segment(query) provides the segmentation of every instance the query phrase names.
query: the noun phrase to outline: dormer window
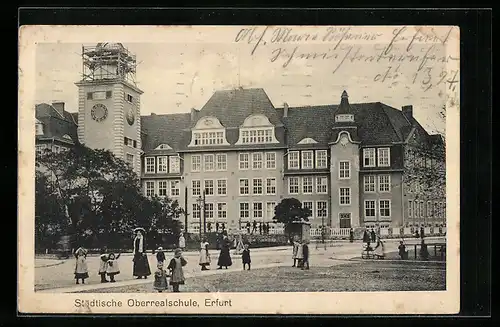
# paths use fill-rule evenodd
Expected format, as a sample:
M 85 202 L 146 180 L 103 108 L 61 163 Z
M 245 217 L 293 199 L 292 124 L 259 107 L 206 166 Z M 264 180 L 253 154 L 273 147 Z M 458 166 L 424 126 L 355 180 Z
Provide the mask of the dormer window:
M 63 135 L 64 140 L 65 139 L 72 140 L 72 139 L 68 134 L 64 134 L 66 135 Z
M 252 115 L 246 118 L 242 126 L 240 126 L 239 138 L 236 144 L 266 144 L 279 143 L 275 136 L 275 130 L 274 125 L 270 123 L 269 119 L 263 115 Z
M 44 134 L 43 129 L 43 124 L 39 121 L 37 119 L 35 127 L 36 131 L 36 135 L 42 135 Z
M 229 145 L 226 139 L 226 131 L 224 127 L 216 117 L 202 117 L 198 122 L 192 131 L 192 138 L 189 147 L 196 146 L 225 145 Z
M 335 116 L 335 122 L 354 122 L 354 115 L 350 114 L 339 114 Z
M 303 139 L 296 144 L 315 144 L 319 143 L 315 140 L 311 138 L 305 138 Z
M 156 150 L 171 150 L 172 148 L 167 144 L 161 144 L 154 149 Z

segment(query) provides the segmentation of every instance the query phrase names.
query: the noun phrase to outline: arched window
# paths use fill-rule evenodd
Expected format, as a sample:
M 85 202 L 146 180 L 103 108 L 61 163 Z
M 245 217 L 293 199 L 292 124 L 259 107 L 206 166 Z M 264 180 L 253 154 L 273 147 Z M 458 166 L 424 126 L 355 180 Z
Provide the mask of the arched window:
M 189 145 L 190 147 L 197 146 L 210 146 L 225 145 L 229 145 L 226 138 L 226 131 L 224 127 L 216 117 L 208 116 L 200 119 L 192 130 L 192 137 L 191 142 Z
M 247 117 L 240 128 L 239 133 L 239 138 L 236 144 L 260 144 L 275 143 L 279 143 L 275 135 L 275 130 L 274 125 L 270 123 L 269 119 L 263 115 L 252 115 Z
M 154 149 L 156 150 L 171 150 L 172 148 L 167 144 L 161 144 Z

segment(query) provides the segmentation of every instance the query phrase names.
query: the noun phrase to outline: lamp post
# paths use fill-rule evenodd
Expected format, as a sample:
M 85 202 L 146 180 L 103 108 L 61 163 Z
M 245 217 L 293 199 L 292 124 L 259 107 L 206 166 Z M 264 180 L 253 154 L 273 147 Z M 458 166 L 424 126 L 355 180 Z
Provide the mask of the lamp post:
M 322 243 L 325 243 L 325 229 L 324 220 L 326 212 L 326 210 L 322 209 L 321 212 L 322 223 L 321 230 L 321 235 Z
M 197 201 L 199 205 L 201 210 L 200 210 L 203 216 L 203 234 L 206 234 L 206 207 L 205 209 L 206 201 L 206 197 L 205 199 L 206 193 L 206 189 L 204 189 L 202 195 L 203 196 L 198 197 Z M 202 232 L 202 220 L 200 216 L 200 238 L 201 240 Z

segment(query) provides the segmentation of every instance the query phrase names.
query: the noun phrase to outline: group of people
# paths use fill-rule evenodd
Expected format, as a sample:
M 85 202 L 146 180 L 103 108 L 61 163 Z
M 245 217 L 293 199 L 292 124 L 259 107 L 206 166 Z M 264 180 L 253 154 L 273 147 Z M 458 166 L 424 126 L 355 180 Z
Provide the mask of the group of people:
M 305 240 L 300 240 L 296 237 L 293 242 L 293 252 L 292 256 L 293 260 L 293 266 L 291 267 L 296 267 L 300 268 L 304 270 L 308 270 L 309 268 L 309 248 L 308 244 L 309 242 Z
M 371 252 L 372 252 L 374 256 L 381 259 L 385 258 L 385 245 L 383 241 L 381 239 L 375 232 L 373 227 L 369 233 L 367 228 L 366 230 L 365 228 L 363 235 L 364 251 Z M 372 246 L 373 243 L 375 243 L 375 247 Z
M 269 222 L 265 223 L 261 222 L 258 223 L 254 220 L 252 224 L 249 223 L 251 222 L 247 222 L 246 225 L 247 234 L 257 234 L 257 232 L 258 230 L 258 234 L 262 235 L 263 234 L 269 234 L 270 227 Z
M 218 269 L 228 269 L 228 267 L 232 266 L 232 259 L 230 254 L 231 242 L 226 234 L 224 235 L 220 245 L 220 251 L 217 263 Z M 209 251 L 209 244 L 206 238 L 203 238 L 200 244 L 200 248 L 199 263 L 202 271 L 208 270 L 211 263 L 211 259 Z M 244 246 L 242 240 L 240 236 L 237 247 L 237 254 L 241 254 L 244 271 L 248 265 L 248 270 L 250 270 L 251 265 L 251 261 L 249 245 L 247 242 Z M 240 245 L 241 243 L 242 250 L 238 251 Z

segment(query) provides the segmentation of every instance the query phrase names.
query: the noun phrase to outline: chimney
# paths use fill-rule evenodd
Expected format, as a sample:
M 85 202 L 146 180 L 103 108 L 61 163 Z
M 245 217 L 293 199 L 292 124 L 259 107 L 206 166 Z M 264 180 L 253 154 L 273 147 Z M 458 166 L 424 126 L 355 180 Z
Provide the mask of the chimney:
M 195 114 L 197 110 L 195 108 L 191 108 L 191 121 L 194 121 L 195 119 Z
M 283 105 L 284 107 L 283 113 L 283 117 L 286 118 L 288 115 L 288 111 L 289 107 L 288 103 L 285 102 Z
M 413 119 L 413 106 L 411 105 L 404 105 L 406 106 L 402 106 L 402 111 L 404 116 L 410 121 L 414 120 Z
M 65 109 L 64 110 L 65 104 L 64 102 L 57 101 L 52 103 L 52 107 L 63 117 L 64 117 L 64 113 Z
M 156 113 L 151 112 L 150 116 L 151 115 L 152 116 L 156 116 Z

